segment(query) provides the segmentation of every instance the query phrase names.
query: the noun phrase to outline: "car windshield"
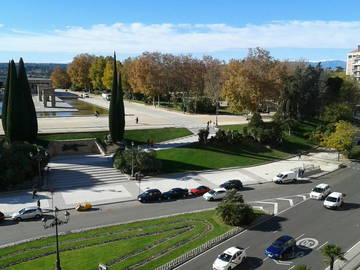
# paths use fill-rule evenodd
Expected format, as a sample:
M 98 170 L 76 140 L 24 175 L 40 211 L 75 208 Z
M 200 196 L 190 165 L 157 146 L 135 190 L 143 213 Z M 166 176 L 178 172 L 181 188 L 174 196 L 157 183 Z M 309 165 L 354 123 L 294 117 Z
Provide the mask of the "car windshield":
M 285 244 L 284 243 L 280 241 L 276 241 L 271 245 L 274 247 L 279 248 L 283 248 L 281 247 Z
M 24 209 L 22 209 L 18 212 L 21 214 L 25 212 L 26 211 L 25 207 Z
M 282 178 L 283 176 L 283 174 L 279 173 L 277 176 L 277 177 Z
M 337 201 L 337 198 L 331 197 L 330 196 L 326 198 L 326 201 L 335 202 Z
M 215 190 L 211 190 L 207 193 L 211 194 L 215 194 L 217 192 Z
M 314 188 L 312 191 L 317 193 L 321 193 L 325 190 L 322 188 L 316 188 L 318 187 Z
M 231 260 L 232 256 L 228 254 L 224 253 L 220 255 L 219 256 L 218 258 L 223 261 L 228 262 Z

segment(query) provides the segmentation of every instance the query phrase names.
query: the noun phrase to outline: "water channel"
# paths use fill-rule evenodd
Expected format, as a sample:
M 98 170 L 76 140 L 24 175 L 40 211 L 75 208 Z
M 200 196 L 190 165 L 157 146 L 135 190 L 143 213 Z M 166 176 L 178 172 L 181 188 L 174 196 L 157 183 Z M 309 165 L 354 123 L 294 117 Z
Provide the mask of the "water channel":
M 97 110 L 101 115 L 107 115 L 109 111 L 105 109 L 89 103 L 82 101 L 78 99 L 64 99 L 63 101 L 67 103 L 76 109 L 78 109 L 78 111 L 70 112 L 37 112 L 37 117 L 60 117 L 79 116 L 94 115 Z M 2 106 L 2 101 L 0 101 L 0 114 L 1 116 Z

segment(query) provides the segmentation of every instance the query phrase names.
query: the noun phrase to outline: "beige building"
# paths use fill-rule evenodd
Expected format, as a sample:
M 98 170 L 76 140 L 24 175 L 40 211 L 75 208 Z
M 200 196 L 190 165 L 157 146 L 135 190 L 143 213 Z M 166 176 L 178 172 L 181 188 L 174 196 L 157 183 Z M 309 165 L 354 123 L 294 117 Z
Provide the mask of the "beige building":
M 360 45 L 358 45 L 358 49 L 351 52 L 347 54 L 347 60 L 346 71 L 346 75 L 349 75 L 355 77 L 356 81 L 360 81 Z

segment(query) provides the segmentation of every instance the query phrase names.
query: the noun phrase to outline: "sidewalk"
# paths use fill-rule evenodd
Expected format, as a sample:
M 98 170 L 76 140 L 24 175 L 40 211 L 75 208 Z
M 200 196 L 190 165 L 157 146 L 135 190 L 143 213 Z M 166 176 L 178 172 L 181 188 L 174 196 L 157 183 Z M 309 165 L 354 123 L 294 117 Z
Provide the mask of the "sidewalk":
M 338 169 L 337 152 L 319 152 L 303 155 L 300 159 L 296 157 L 288 159 L 251 167 L 239 167 L 216 170 L 180 173 L 143 178 L 141 182 L 130 180 L 123 174 L 112 168 L 112 162 L 111 157 L 104 157 L 100 155 L 66 156 L 55 158 L 49 163 L 51 169 L 49 179 L 55 183 L 59 183 L 55 193 L 45 192 L 38 192 L 38 197 L 32 199 L 31 191 L 2 194 L 0 201 L 0 211 L 8 215 L 25 207 L 36 205 L 36 201 L 40 199 L 42 209 L 52 209 L 55 205 L 60 209 L 71 209 L 80 202 L 89 202 L 95 205 L 132 201 L 136 200 L 138 194 L 147 189 L 156 188 L 163 192 L 175 187 L 191 189 L 201 185 L 205 185 L 213 188 L 230 179 L 240 179 L 245 186 L 253 185 L 261 183 L 271 182 L 273 178 L 277 173 L 312 164 L 321 168 L 321 172 L 310 177 L 315 178 Z M 155 149 L 162 149 L 193 142 L 198 136 L 193 135 L 162 143 L 154 146 Z M 310 179 L 304 178 L 298 181 Z M 77 187 L 76 181 L 80 181 Z

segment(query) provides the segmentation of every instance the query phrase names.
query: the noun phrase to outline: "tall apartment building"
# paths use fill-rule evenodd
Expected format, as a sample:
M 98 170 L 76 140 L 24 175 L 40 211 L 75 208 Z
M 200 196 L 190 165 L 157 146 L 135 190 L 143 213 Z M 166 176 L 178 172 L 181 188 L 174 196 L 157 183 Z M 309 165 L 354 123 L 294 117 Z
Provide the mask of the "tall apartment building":
M 358 81 L 360 81 L 360 45 L 358 45 L 358 49 L 351 52 L 347 54 L 347 58 L 346 75 L 350 75 L 354 77 Z

